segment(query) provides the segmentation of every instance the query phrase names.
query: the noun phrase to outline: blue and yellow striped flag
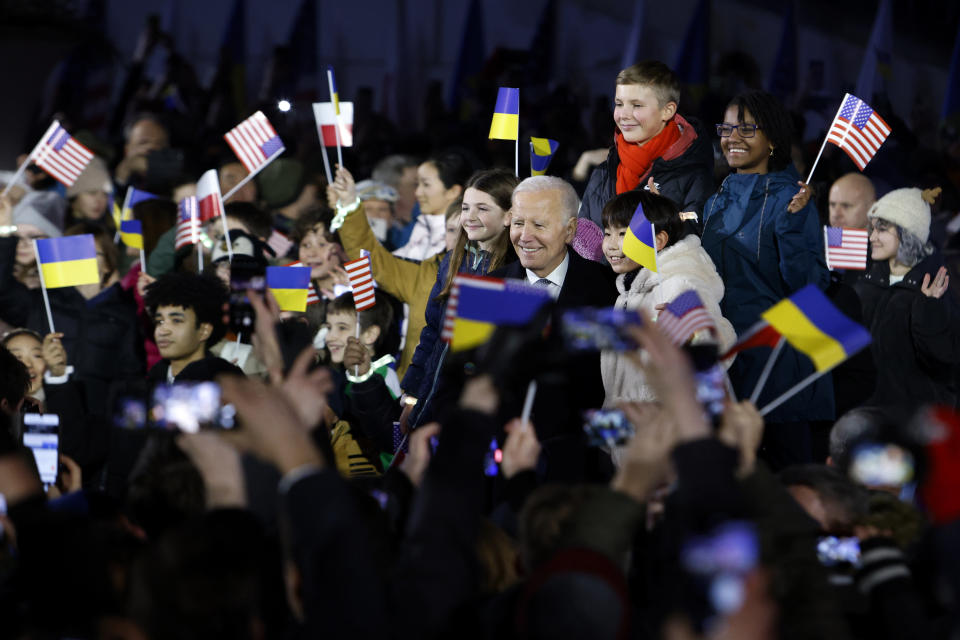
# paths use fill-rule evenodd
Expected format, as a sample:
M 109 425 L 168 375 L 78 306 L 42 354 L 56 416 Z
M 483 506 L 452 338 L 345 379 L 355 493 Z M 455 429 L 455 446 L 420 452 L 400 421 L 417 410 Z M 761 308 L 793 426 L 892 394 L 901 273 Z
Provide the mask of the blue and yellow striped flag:
M 817 372 L 828 371 L 871 343 L 871 336 L 866 329 L 848 318 L 833 305 L 822 291 L 811 284 L 782 300 L 763 313 L 762 317 L 796 349 L 812 359 Z
M 657 272 L 655 231 L 654 226 L 646 217 L 641 203 L 637 208 L 624 237 L 622 249 L 624 254 L 630 259 L 653 272 Z
M 521 281 L 472 276 L 457 276 L 447 307 L 445 322 L 442 338 L 450 343 L 452 351 L 459 351 L 476 347 L 488 341 L 498 326 L 521 326 L 531 321 L 543 306 L 551 302 L 552 298 L 548 289 L 534 286 Z
M 120 226 L 120 236 L 124 244 L 129 247 L 140 249 L 144 248 L 142 228 L 142 224 L 140 220 L 134 220 L 122 220 Z
M 531 176 L 545 175 L 551 161 L 559 145 L 556 141 L 544 138 L 530 137 L 530 148 Z
M 499 87 L 498 94 L 488 139 L 518 140 L 519 120 L 519 88 L 513 88 Z
M 43 284 L 47 289 L 99 283 L 100 279 L 98 270 L 96 245 L 92 233 L 83 235 L 65 236 L 61 238 L 40 239 L 36 240 L 37 258 Z
M 299 266 L 271 266 L 266 269 L 267 287 L 273 294 L 277 301 L 281 311 L 306 311 L 310 281 L 311 269 Z
M 327 71 L 329 88 L 331 101 L 334 105 L 335 115 L 341 115 L 338 90 L 336 86 L 334 73 L 332 65 L 328 65 Z

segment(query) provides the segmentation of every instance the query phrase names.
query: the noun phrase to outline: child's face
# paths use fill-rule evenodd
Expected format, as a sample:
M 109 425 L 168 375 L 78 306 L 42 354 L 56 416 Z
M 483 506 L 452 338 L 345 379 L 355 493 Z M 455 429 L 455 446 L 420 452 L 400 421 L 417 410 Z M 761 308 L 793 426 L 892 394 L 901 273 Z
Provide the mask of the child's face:
M 8 340 L 6 347 L 17 359 L 27 367 L 30 380 L 29 393 L 36 393 L 42 386 L 44 373 L 47 367 L 43 357 L 42 344 L 34 336 L 27 334 L 20 334 Z
M 340 312 L 327 313 L 327 324 L 329 328 L 326 338 L 326 345 L 329 351 L 331 357 L 331 361 L 338 364 L 343 362 L 344 356 L 344 351 L 346 347 L 348 338 L 356 336 L 357 315 Z
M 311 278 L 317 280 L 325 278 L 335 266 L 339 264 L 337 248 L 337 244 L 328 240 L 325 235 L 325 228 L 323 224 L 318 224 L 313 230 L 306 234 L 299 245 L 298 256 L 300 261 L 311 268 Z
M 660 133 L 666 124 L 673 116 L 676 110 L 676 103 L 670 102 L 661 107 L 654 90 L 646 85 L 616 85 L 614 119 L 622 134 L 624 139 L 628 142 L 641 145 Z
M 469 240 L 480 243 L 482 248 L 487 248 L 487 244 L 497 239 L 501 234 L 506 232 L 507 212 L 497 205 L 493 198 L 488 194 L 470 186 L 464 193 L 460 222 Z
M 629 272 L 639 268 L 639 264 L 623 254 L 622 248 L 624 236 L 629 227 L 605 227 L 603 231 L 603 239 L 602 246 L 603 252 L 614 272 L 619 274 Z

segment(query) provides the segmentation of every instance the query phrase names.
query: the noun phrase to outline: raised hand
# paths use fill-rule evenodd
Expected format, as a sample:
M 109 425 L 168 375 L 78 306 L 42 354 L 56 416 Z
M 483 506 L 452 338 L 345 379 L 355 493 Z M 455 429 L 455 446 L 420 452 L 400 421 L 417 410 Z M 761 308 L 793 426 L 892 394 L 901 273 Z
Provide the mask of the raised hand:
M 357 375 L 364 375 L 370 370 L 371 362 L 370 350 L 358 339 L 354 337 L 349 337 L 344 351 L 343 364 L 346 370 Z
M 813 195 L 813 189 L 807 184 L 799 180 L 800 189 L 796 195 L 791 200 L 788 206 L 788 212 L 795 213 L 803 209 L 807 204 Z
M 921 286 L 921 292 L 928 297 L 939 298 L 946 292 L 949 286 L 949 276 L 945 267 L 940 267 L 932 281 L 930 274 L 925 274 Z
M 763 435 L 764 421 L 755 405 L 748 400 L 735 403 L 729 402 L 724 411 L 719 432 L 719 439 L 740 452 L 740 472 L 743 476 L 752 472 L 756 458 L 756 454 Z
M 357 199 L 355 182 L 351 173 L 346 168 L 338 166 L 337 168 L 332 187 L 337 199 L 337 205 L 342 206 L 350 205 Z
M 409 479 L 414 486 L 419 487 L 430 461 L 432 453 L 430 445 L 430 439 L 438 435 L 440 431 L 440 424 L 433 422 L 422 426 L 413 431 L 409 438 L 409 449 L 399 468 Z
M 506 478 L 510 478 L 522 471 L 535 469 L 541 450 L 541 445 L 536 436 L 535 426 L 531 423 L 524 428 L 520 418 L 514 418 L 505 426 L 505 430 L 508 434 L 502 450 L 501 470 Z
M 44 337 L 41 349 L 42 356 L 48 370 L 52 376 L 57 377 L 64 375 L 67 365 L 67 354 L 65 349 L 62 344 L 63 333 L 50 333 Z
M 208 509 L 246 506 L 246 497 L 241 460 L 238 451 L 216 433 L 211 431 L 203 431 L 193 434 L 182 434 L 176 438 L 176 444 L 187 456 L 198 470 L 203 480 L 206 492 L 206 505 Z

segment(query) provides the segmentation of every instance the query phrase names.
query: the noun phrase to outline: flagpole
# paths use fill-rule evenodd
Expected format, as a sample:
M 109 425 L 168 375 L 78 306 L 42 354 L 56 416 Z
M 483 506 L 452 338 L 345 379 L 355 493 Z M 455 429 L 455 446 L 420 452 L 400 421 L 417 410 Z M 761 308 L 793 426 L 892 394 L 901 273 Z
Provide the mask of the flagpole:
M 836 122 L 848 94 L 845 94 L 844 98 L 841 103 L 833 120 L 832 120 L 820 149 L 812 166 L 805 184 L 810 184 L 815 170 L 826 145 L 828 138 L 834 122 Z
M 120 223 L 116 229 L 114 241 L 115 244 L 120 241 L 120 236 L 121 226 L 127 211 L 129 207 L 129 203 L 131 198 L 131 189 L 133 188 L 128 186 L 124 198 L 121 208 Z
M 355 336 L 359 342 L 360 336 L 360 325 L 359 310 L 357 313 L 357 322 L 355 328 Z M 359 377 L 359 363 L 355 367 L 354 377 Z
M 537 383 L 535 379 L 530 381 L 527 391 L 522 411 L 521 420 L 521 431 L 526 431 L 528 427 L 535 397 L 537 389 Z
M 202 243 L 198 241 L 195 244 L 197 248 L 198 260 L 198 271 L 201 275 L 203 272 L 203 250 Z
M 324 167 L 328 185 L 332 185 L 333 181 L 330 165 L 329 163 L 327 147 L 324 145 L 322 135 L 321 133 L 321 139 L 322 155 Z
M 782 336 L 774 348 L 767 361 L 755 387 L 750 399 L 751 403 L 756 404 L 759 396 L 763 389 L 772 370 L 773 366 L 783 347 L 785 340 Z
M 343 167 L 340 129 L 342 120 L 339 105 L 339 96 L 335 96 L 333 75 L 331 66 L 327 71 L 328 84 L 331 102 L 334 106 L 336 123 L 335 130 L 335 134 L 337 145 L 337 150 L 338 166 Z
M 226 213 L 227 212 L 223 211 L 220 216 L 222 223 L 224 234 L 224 238 L 227 249 L 228 255 L 228 259 L 231 264 L 233 259 L 232 244 L 229 234 L 229 229 L 227 225 L 226 218 Z
M 764 416 L 775 409 L 795 395 L 800 391 L 828 371 L 819 371 L 812 374 L 789 389 L 762 409 L 760 411 L 760 415 Z
M 35 256 L 38 268 L 38 272 L 41 285 L 41 289 L 48 321 L 50 329 L 50 333 L 56 333 L 55 329 L 50 305 L 41 262 L 40 259 L 37 240 L 35 238 L 33 244 L 34 244 Z
M 222 197 L 224 203 L 237 191 L 251 180 L 286 149 L 280 149 L 267 159 L 256 171 L 249 174 L 228 191 L 226 195 Z
M 40 139 L 33 149 L 17 170 L 0 194 L 0 196 L 5 196 L 12 187 L 23 174 L 43 142 L 48 138 L 58 125 L 58 121 L 54 121 L 45 133 Z
M 515 140 L 515 176 L 519 179 L 519 134 Z
M 824 253 L 825 261 L 829 270 L 833 270 L 830 264 L 829 252 L 828 249 L 829 245 L 828 232 L 828 227 L 824 225 L 823 229 L 824 249 Z
M 145 251 L 142 247 L 139 250 L 140 257 L 141 273 L 146 273 L 146 264 Z M 142 235 L 141 237 L 141 243 L 142 241 Z

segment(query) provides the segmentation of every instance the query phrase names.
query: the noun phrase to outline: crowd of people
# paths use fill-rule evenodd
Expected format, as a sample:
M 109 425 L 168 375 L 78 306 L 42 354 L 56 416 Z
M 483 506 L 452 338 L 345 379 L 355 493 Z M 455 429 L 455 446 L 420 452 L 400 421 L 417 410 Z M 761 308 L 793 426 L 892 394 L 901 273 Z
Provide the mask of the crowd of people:
M 797 134 L 797 116 L 771 94 L 750 88 L 726 97 L 711 122 L 685 112 L 677 75 L 662 63 L 645 60 L 616 75 L 610 148 L 578 148 L 579 162 L 554 164 L 555 174 L 523 178 L 491 161 L 481 140 L 372 152 L 380 120 L 358 118 L 354 134 L 364 153 L 348 150 L 328 183 L 293 122 L 277 125 L 291 150 L 249 181 L 246 167 L 209 136 L 182 137 L 163 110 L 132 109 L 116 154 L 103 150 L 68 189 L 31 165 L 0 199 L 0 637 L 164 639 L 370 637 L 769 639 L 773 638 L 960 638 L 960 326 L 955 289 L 960 147 L 945 145 L 938 166 L 891 174 L 908 159 L 893 159 L 875 181 L 834 153 L 811 185 L 800 179 L 810 154 Z M 767 412 L 766 408 L 816 370 L 801 350 L 764 345 L 729 353 L 772 306 L 811 284 L 871 335 L 872 343 Z M 519 280 L 548 292 L 551 302 L 526 326 L 499 326 L 481 346 L 455 351 L 445 336 L 457 275 Z M 98 283 L 47 289 L 41 281 L 34 240 L 90 234 L 96 243 Z M 177 203 L 198 190 L 192 168 L 216 168 L 222 194 L 242 183 L 196 244 L 177 245 Z M 624 347 L 572 351 L 562 330 L 564 312 L 585 307 L 637 312 L 617 328 Z M 307 310 L 286 312 L 271 293 L 238 284 L 240 276 L 291 263 L 310 270 Z M 824 224 L 869 232 L 867 270 L 827 269 Z M 711 321 L 678 346 L 657 323 L 668 302 L 694 290 Z M 131 207 L 142 226 L 145 261 L 121 242 L 112 210 L 130 187 L 152 194 Z M 657 270 L 639 265 L 624 248 L 638 207 L 651 223 Z M 368 255 L 376 289 L 373 306 L 358 309 L 344 264 Z M 57 458 L 52 470 L 28 444 L 43 416 L 56 416 Z M 601 410 L 622 429 L 598 438 L 590 410 Z M 704 399 L 712 380 L 722 388 L 720 399 Z

